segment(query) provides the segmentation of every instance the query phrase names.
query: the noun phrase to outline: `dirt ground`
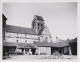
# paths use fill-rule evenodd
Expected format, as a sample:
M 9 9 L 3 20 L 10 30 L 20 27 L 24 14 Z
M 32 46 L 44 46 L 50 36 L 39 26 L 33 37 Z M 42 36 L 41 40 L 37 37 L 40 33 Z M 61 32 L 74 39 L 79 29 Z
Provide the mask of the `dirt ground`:
M 77 56 L 71 55 L 64 55 L 60 56 L 48 55 L 9 55 L 11 56 L 6 56 L 5 59 L 2 60 L 20 60 L 33 59 L 77 59 Z

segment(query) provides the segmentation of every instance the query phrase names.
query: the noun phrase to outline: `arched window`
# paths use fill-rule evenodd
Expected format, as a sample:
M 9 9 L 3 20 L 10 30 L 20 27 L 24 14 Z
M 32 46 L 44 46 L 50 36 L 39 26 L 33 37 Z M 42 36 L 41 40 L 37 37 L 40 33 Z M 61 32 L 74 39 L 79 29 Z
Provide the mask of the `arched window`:
M 25 44 L 27 41 L 26 39 Z
M 18 42 L 18 41 L 19 40 L 15 41 Z
M 40 41 L 40 37 L 38 37 L 39 42 Z
M 41 24 L 41 28 L 43 28 L 43 24 Z
M 42 27 L 42 24 L 41 25 Z
M 48 39 L 49 38 L 45 37 L 45 41 L 48 41 Z

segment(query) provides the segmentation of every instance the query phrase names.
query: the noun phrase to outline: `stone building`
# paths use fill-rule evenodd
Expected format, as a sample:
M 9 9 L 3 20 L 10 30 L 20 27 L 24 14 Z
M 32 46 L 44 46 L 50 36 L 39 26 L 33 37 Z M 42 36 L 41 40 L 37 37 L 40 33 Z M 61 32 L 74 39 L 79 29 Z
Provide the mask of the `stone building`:
M 45 26 L 45 22 L 43 18 L 41 16 L 35 15 L 34 15 L 32 23 L 32 27 L 35 31 L 39 37 L 39 41 L 41 42 L 45 41 L 48 42 L 52 42 L 52 37 L 50 32 L 47 26 Z
M 6 25 L 6 29 L 5 36 L 6 42 L 14 42 L 27 43 L 33 43 L 34 41 L 38 41 L 38 37 L 34 29 L 30 28 L 21 27 L 9 25 Z
M 17 52 L 15 51 L 26 53 L 32 51 L 32 54 L 36 54 L 36 51 L 38 46 L 35 44 L 33 43 L 36 42 L 51 42 L 52 40 L 51 39 L 51 35 L 49 31 L 47 26 L 45 26 L 44 20 L 41 16 L 35 15 L 34 15 L 32 23 L 32 28 L 20 27 L 18 26 L 6 25 L 5 38 L 5 40 L 3 44 L 4 48 L 4 51 L 8 52 L 12 51 L 13 52 Z M 13 45 L 12 46 L 8 44 L 12 44 L 13 42 Z M 41 49 L 43 49 L 42 47 Z M 17 48 L 14 48 L 15 47 Z
M 53 43 L 52 37 L 50 32 L 47 26 L 45 26 L 45 22 L 43 18 L 41 17 L 43 16 L 34 15 L 32 23 L 32 28 L 20 27 L 18 26 L 6 25 L 6 22 L 3 23 L 3 32 L 4 30 L 3 34 L 4 32 L 3 36 L 3 40 L 5 40 L 3 43 L 3 51 L 4 55 L 7 53 L 11 53 L 9 54 L 14 53 L 29 54 L 36 54 L 41 55 L 39 54 L 44 54 L 48 55 L 57 53 L 58 55 L 58 53 L 62 55 L 62 54 L 69 55 L 74 54 L 72 55 L 77 55 L 77 38 L 70 40 L 62 40 L 57 38 L 59 37 L 56 37 L 56 43 Z M 4 18 L 4 20 L 7 20 L 7 18 Z

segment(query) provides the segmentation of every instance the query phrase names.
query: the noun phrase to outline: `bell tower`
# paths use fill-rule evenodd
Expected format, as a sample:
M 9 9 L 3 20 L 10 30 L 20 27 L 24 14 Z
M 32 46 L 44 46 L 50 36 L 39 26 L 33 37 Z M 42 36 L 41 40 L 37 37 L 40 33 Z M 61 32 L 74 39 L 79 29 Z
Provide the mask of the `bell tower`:
M 32 23 L 32 28 L 36 31 L 37 35 L 38 33 L 44 26 L 44 20 L 41 16 L 35 15 L 34 15 Z

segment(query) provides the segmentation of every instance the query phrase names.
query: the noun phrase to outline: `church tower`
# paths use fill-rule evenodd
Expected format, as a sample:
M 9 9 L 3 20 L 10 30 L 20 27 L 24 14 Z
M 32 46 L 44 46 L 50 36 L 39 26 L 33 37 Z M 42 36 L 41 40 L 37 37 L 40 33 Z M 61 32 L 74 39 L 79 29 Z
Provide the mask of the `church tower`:
M 41 16 L 35 15 L 34 15 L 32 23 L 32 28 L 36 31 L 37 35 L 38 33 L 44 26 L 44 20 Z

